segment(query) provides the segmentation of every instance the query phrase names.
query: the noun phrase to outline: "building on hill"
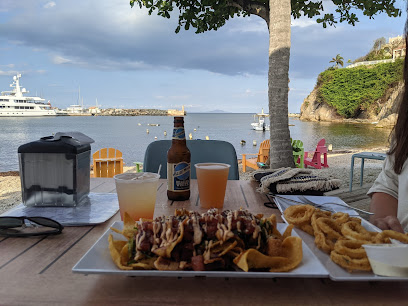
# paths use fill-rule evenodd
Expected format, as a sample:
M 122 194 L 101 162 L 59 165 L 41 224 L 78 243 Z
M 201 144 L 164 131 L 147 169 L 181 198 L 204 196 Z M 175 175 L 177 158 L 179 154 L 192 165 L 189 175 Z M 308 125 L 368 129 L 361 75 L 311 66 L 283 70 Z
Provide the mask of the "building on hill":
M 392 56 L 393 61 L 394 60 L 401 57 L 405 57 L 406 53 L 406 45 L 405 41 L 402 36 L 398 36 L 396 37 L 390 37 L 387 44 L 386 44 L 382 47 L 387 55 Z
M 182 110 L 170 109 L 168 109 L 168 112 L 167 112 L 169 116 L 184 116 L 186 114 L 184 108 L 184 104 L 182 107 Z
M 385 59 L 373 60 L 357 61 L 350 65 L 345 68 L 352 68 L 363 65 L 369 66 L 372 65 L 381 64 L 390 62 L 394 62 L 396 59 L 405 57 L 406 53 L 406 46 L 405 39 L 401 36 L 389 38 L 388 42 L 380 47 L 384 51 L 383 55 L 387 58 Z
M 97 106 L 93 106 L 88 108 L 88 112 L 94 115 L 96 114 L 100 114 L 101 112 L 100 108 Z

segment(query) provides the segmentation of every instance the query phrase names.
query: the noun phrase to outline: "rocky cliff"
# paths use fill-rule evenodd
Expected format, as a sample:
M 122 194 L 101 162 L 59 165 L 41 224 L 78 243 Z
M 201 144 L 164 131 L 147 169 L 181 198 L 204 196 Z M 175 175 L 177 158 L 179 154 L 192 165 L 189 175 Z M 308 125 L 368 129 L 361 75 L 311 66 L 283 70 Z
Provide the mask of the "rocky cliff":
M 300 116 L 300 120 L 315 121 L 328 121 L 337 122 L 344 121 L 367 122 L 378 122 L 377 127 L 384 127 L 393 126 L 395 123 L 398 106 L 402 101 L 403 89 L 403 82 L 400 82 L 395 86 L 387 90 L 384 96 L 373 103 L 369 109 L 362 110 L 356 118 L 350 119 L 345 119 L 338 114 L 334 108 L 325 103 L 321 103 L 317 102 L 317 96 L 318 90 L 317 85 L 301 105 Z

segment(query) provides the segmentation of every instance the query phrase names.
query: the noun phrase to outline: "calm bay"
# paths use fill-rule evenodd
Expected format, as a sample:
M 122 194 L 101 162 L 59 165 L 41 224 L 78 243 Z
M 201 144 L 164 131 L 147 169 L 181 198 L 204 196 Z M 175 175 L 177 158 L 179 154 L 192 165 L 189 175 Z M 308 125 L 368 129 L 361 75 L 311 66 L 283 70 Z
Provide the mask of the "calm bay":
M 149 143 L 156 140 L 171 139 L 173 124 L 173 117 L 161 116 L 136 116 L 132 117 L 106 116 L 59 116 L 61 117 L 0 118 L 0 172 L 18 170 L 18 146 L 59 132 L 76 131 L 82 132 L 96 141 L 91 145 L 92 153 L 104 147 L 113 147 L 122 151 L 126 166 L 133 166 L 133 162 L 143 162 L 144 152 Z M 314 150 L 316 144 L 321 138 L 325 138 L 327 144 L 333 144 L 333 150 L 365 150 L 387 146 L 390 129 L 380 129 L 371 124 L 343 123 L 315 122 L 307 122 L 301 121 L 296 118 L 289 118 L 291 138 L 302 140 L 306 150 Z M 185 119 L 186 138 L 191 132 L 193 139 L 205 139 L 207 135 L 212 140 L 224 140 L 233 144 L 240 160 L 242 153 L 257 153 L 260 142 L 270 137 L 269 131 L 265 132 L 252 130 L 250 125 L 254 120 L 253 114 L 211 113 L 188 113 Z M 242 140 L 246 142 L 245 146 L 240 144 Z M 159 126 L 149 126 L 149 124 L 156 124 Z M 253 145 L 254 140 L 258 145 Z

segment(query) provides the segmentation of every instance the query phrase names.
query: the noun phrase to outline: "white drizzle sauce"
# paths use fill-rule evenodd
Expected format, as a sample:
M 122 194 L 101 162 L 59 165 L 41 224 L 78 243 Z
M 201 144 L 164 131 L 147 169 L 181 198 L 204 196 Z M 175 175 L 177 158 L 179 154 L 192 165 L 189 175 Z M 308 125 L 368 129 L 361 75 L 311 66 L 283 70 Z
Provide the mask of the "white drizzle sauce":
M 226 224 L 222 223 L 223 218 L 221 214 L 219 214 L 217 209 L 211 209 L 205 214 L 198 215 L 190 212 L 190 214 L 184 222 L 179 221 L 177 232 L 173 234 L 172 223 L 173 218 L 163 218 L 152 222 L 153 234 L 153 244 L 151 250 L 152 251 L 160 247 L 164 247 L 175 241 L 179 238 L 184 223 L 192 224 L 193 230 L 193 245 L 199 245 L 202 241 L 204 235 L 207 231 L 207 222 L 217 219 L 217 225 L 216 238 L 222 243 L 233 237 L 232 226 L 233 221 L 238 219 L 240 210 L 228 211 L 226 214 Z M 255 228 L 251 238 L 258 240 L 256 248 L 259 249 L 261 245 L 261 227 L 255 222 L 257 221 L 256 217 L 251 214 L 244 212 L 242 217 L 251 218 L 251 225 Z M 140 245 L 146 237 L 146 232 L 142 230 L 139 230 L 135 237 L 136 252 L 135 259 L 143 255 L 140 251 Z M 214 242 L 212 240 L 208 241 L 205 241 L 205 250 L 203 256 L 205 260 L 210 260 L 212 246 Z M 236 230 L 241 233 L 243 223 L 240 221 L 236 221 Z M 203 218 L 205 222 L 200 226 L 199 218 Z M 142 228 L 142 222 L 140 219 L 138 228 Z M 194 249 L 193 254 L 196 255 L 196 250 Z

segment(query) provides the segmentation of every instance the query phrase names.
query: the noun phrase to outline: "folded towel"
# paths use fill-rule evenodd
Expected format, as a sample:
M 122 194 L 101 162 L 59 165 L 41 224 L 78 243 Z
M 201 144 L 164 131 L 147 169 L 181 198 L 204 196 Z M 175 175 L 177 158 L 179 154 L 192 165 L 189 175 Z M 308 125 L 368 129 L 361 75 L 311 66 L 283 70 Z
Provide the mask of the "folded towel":
M 262 171 L 258 170 L 253 173 L 253 179 L 260 182 L 260 187 L 256 190 L 263 193 L 270 193 L 268 192 L 283 194 L 298 194 L 321 195 L 325 192 L 340 188 L 341 180 L 325 177 L 312 175 L 312 169 L 293 168 L 287 167 L 289 168 L 270 169 L 266 171 Z

